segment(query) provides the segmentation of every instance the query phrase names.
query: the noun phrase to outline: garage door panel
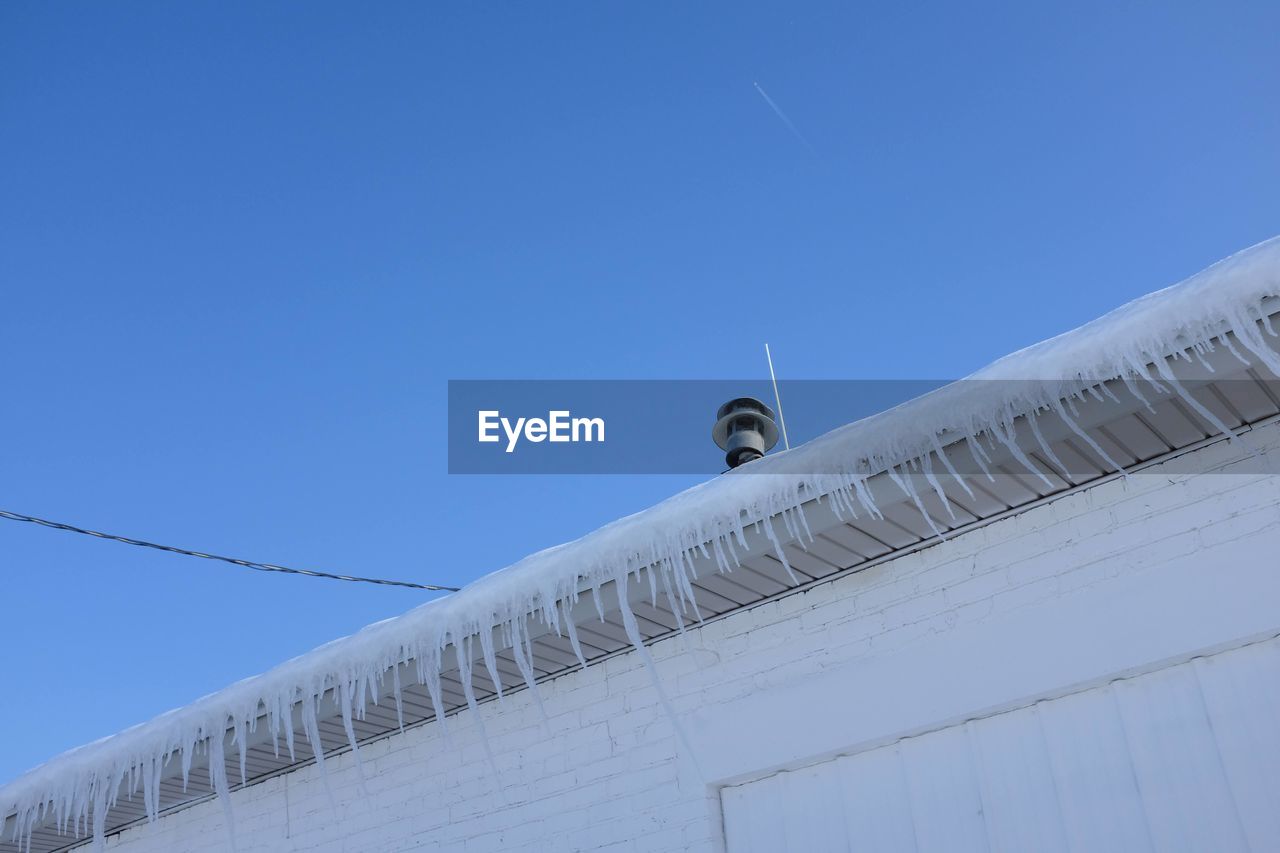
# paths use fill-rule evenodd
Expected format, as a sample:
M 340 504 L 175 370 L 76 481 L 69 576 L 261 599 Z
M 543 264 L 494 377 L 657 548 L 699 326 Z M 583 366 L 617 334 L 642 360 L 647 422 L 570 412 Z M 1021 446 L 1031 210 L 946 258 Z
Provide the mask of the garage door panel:
M 1115 698 L 1110 689 L 1095 689 L 1036 705 L 1056 784 L 1056 790 L 1069 850 L 1079 853 L 1154 853 L 1125 737 Z
M 1038 715 L 1033 707 L 1024 713 L 999 715 L 970 723 L 966 726 L 978 760 L 980 784 L 992 850 L 1018 852 L 1032 850 L 1042 853 L 1067 853 L 1066 838 L 1052 769 Z
M 1186 853 L 1280 850 L 1280 810 L 1274 806 L 1280 786 L 1280 641 L 1273 639 L 911 737 L 897 743 L 722 789 L 729 853 L 908 851 L 953 853 L 1032 850 L 1053 853 Z
M 868 853 L 886 850 L 915 852 L 916 848 L 910 800 L 899 747 L 892 746 L 856 755 L 837 763 L 841 788 L 845 795 L 843 817 L 850 850 Z
M 1248 850 L 1192 665 L 1185 665 L 1113 684 L 1123 722 L 1130 755 L 1155 848 L 1162 853 L 1200 853 L 1207 850 L 1225 853 Z
M 976 769 L 967 735 L 963 728 L 956 727 L 905 740 L 900 744 L 915 829 L 916 848 L 922 853 L 980 853 L 989 849 Z
M 785 804 L 779 804 L 777 800 L 784 788 L 783 774 L 779 774 L 747 786 L 725 788 L 722 796 L 727 846 L 729 850 L 740 851 L 788 850 L 789 846 L 784 822 Z
M 1280 754 L 1280 694 L 1280 644 L 1258 644 L 1230 654 L 1196 660 L 1195 670 L 1204 698 L 1214 738 L 1247 841 L 1252 850 L 1280 850 L 1280 761 L 1275 760 Z

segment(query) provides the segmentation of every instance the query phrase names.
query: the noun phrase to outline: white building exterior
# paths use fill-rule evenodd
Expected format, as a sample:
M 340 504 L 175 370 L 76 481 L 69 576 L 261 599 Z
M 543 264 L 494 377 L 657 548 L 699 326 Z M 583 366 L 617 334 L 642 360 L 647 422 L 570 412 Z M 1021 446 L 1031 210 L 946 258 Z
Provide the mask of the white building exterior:
M 389 709 L 351 701 L 347 671 L 408 679 L 411 660 L 375 655 L 368 636 L 339 643 L 340 663 L 318 656 L 262 677 L 272 691 L 318 672 L 316 737 L 328 752 L 321 769 L 301 741 L 295 758 L 240 723 L 274 713 L 253 683 L 193 708 L 216 722 L 214 773 L 206 751 L 195 751 L 191 787 L 184 794 L 159 748 L 190 727 L 195 711 L 152 722 L 119 741 L 62 757 L 0 792 L 12 828 L 28 814 L 36 851 L 66 850 L 83 843 L 29 804 L 47 802 L 100 823 L 106 849 L 132 853 L 219 851 L 728 851 L 1280 851 L 1280 387 L 1272 294 L 1250 315 L 1233 304 L 1188 326 L 1178 319 L 1234 280 L 1218 272 L 1109 322 L 1048 343 L 1017 366 L 1045 366 L 1036 358 L 1098 350 L 1139 351 L 1172 390 L 1162 402 L 1120 398 L 1118 381 L 1037 424 L 1021 418 L 989 445 L 991 478 L 960 468 L 951 443 L 938 442 L 935 468 L 891 465 L 858 481 L 864 515 L 841 514 L 838 500 L 808 485 L 792 502 L 742 501 L 775 524 L 744 531 L 745 555 L 728 562 L 682 538 L 692 595 L 705 619 L 675 630 L 676 592 L 663 606 L 657 583 L 680 582 L 684 569 L 597 575 L 560 610 L 579 626 L 587 665 L 574 664 L 569 640 L 549 628 L 518 627 L 513 649 L 473 649 L 461 616 L 478 612 L 467 601 L 536 581 L 569 558 L 568 579 L 588 578 L 593 555 L 632 547 L 630 537 L 674 526 L 718 500 L 770 493 L 772 479 L 721 477 L 715 491 L 612 527 L 472 592 L 384 631 L 414 634 L 451 618 L 455 669 L 436 659 L 445 693 L 433 714 L 407 685 L 404 730 Z M 1273 241 L 1229 268 L 1271 277 L 1248 293 L 1280 294 L 1280 244 Z M 493 699 L 484 671 L 525 669 L 536 686 Z M 151 822 L 128 793 L 148 789 L 121 768 L 155 766 Z M 925 417 L 918 406 L 883 423 L 907 432 Z M 200 798 L 221 768 L 232 778 L 229 795 Z M 1168 346 L 1125 349 L 1150 328 Z M 891 428 L 865 433 L 888 447 L 902 444 Z M 343 748 L 343 707 L 358 750 Z M 246 784 L 238 786 L 240 745 L 246 746 Z M 966 393 L 1024 399 L 998 388 Z
M 1280 847 L 1280 477 L 1254 474 L 1246 450 L 1222 442 L 1197 451 L 1213 474 L 1145 474 L 1105 482 L 876 567 L 720 619 L 651 647 L 661 677 L 688 726 L 706 782 L 686 757 L 634 651 L 543 684 L 545 724 L 528 690 L 481 709 L 500 775 L 489 770 L 475 726 L 465 712 L 455 719 L 451 746 L 432 723 L 363 746 L 367 796 L 350 753 L 328 761 L 335 809 L 313 765 L 232 793 L 239 851 L 718 851 L 728 851 L 915 850 L 1262 851 Z M 108 849 L 141 853 L 229 850 L 219 803 L 208 800 L 111 838 Z M 1280 425 L 1255 433 L 1280 457 Z

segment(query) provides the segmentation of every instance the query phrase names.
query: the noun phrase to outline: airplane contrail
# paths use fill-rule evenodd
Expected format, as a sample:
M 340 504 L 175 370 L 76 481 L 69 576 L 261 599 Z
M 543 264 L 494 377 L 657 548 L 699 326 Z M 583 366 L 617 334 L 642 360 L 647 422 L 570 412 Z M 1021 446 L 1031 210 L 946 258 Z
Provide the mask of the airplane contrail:
M 807 139 L 796 127 L 786 114 L 781 110 L 773 100 L 757 82 L 753 82 L 753 85 L 765 101 L 775 113 L 779 117 L 798 140 L 812 153 L 816 155 L 816 151 L 812 145 Z

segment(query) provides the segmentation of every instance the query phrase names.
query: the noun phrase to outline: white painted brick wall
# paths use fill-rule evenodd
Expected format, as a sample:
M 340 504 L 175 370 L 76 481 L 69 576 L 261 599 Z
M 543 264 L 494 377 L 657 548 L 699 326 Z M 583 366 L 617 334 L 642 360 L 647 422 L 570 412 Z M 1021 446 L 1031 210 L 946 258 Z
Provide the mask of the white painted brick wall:
M 682 760 L 672 726 L 636 656 L 628 653 L 541 687 L 549 719 L 544 723 L 528 693 L 481 707 L 500 774 L 500 783 L 489 769 L 469 712 L 451 719 L 451 744 L 436 725 L 421 726 L 362 748 L 369 796 L 363 796 L 351 755 L 334 756 L 326 763 L 334 802 L 312 766 L 232 794 L 240 853 L 264 851 L 576 851 L 718 850 L 722 845 L 717 793 Z M 1193 553 L 1210 573 L 1222 548 L 1245 541 L 1259 560 L 1280 554 L 1280 477 L 1257 475 L 1259 461 L 1243 459 L 1244 448 L 1222 443 L 1196 452 L 1217 473 L 1194 476 L 1156 470 L 1104 484 L 831 583 L 738 613 L 652 647 L 660 674 L 681 716 L 720 708 L 732 714 L 734 703 L 791 686 L 838 667 L 951 636 L 1021 608 L 1051 608 L 1123 580 L 1160 586 L 1162 566 Z M 229 850 L 220 805 L 210 800 L 109 839 L 108 849 L 132 853 Z M 1269 426 L 1253 435 L 1280 458 L 1280 426 Z M 786 742 L 787 729 L 753 734 Z M 796 726 L 804 726 L 805 708 L 796 708 Z M 1243 588 L 1242 598 L 1261 593 Z

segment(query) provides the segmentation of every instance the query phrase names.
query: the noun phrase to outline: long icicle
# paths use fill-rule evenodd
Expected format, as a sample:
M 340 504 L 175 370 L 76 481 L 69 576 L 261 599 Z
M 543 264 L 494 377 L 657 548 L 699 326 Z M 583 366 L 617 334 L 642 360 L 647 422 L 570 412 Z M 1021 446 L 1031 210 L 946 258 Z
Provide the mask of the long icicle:
M 469 635 L 454 639 L 454 647 L 465 699 L 477 728 L 484 753 L 493 773 L 496 788 L 500 797 L 504 798 L 502 780 L 475 695 L 472 680 L 472 666 L 470 646 L 471 637 Z
M 615 578 L 615 588 L 623 621 L 624 631 L 647 669 L 660 702 L 668 716 L 678 739 L 688 754 L 700 779 L 705 781 L 706 777 L 688 736 L 662 683 L 653 660 L 641 634 L 627 597 L 628 576 L 623 570 Z
M 230 847 L 233 852 L 237 849 L 236 834 L 228 781 L 226 773 L 224 744 L 225 726 L 212 732 L 208 739 L 208 748 L 211 783 L 216 795 L 222 806 Z

